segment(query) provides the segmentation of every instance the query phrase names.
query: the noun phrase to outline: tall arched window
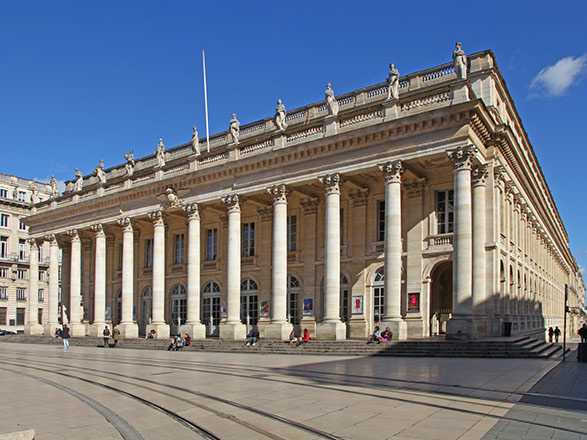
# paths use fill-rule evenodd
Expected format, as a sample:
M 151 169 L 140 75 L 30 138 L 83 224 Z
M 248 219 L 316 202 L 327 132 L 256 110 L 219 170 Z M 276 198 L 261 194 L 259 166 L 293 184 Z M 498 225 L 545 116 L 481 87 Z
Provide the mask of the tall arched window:
M 257 325 L 259 309 L 258 300 L 258 293 L 257 295 L 258 288 L 256 282 L 251 279 L 244 279 L 241 284 L 241 322 L 250 326 Z
M 373 317 L 374 323 L 378 323 L 382 320 L 384 313 L 384 298 L 385 294 L 384 283 L 384 268 L 380 268 L 375 274 L 373 281 Z
M 299 325 L 300 320 L 299 311 L 299 298 L 300 284 L 297 278 L 293 276 L 288 276 L 288 286 L 287 290 L 288 300 L 288 309 L 287 311 L 289 322 L 294 325 Z
M 116 297 L 116 320 L 114 324 L 115 325 L 119 325 L 122 320 L 122 290 L 118 290 Z
M 186 306 L 186 291 L 185 287 L 181 284 L 177 284 L 171 289 L 170 298 L 170 308 L 171 314 L 170 318 L 170 323 L 173 333 L 176 333 L 178 330 L 180 325 L 186 322 L 187 311 Z
M 202 288 L 202 296 L 201 319 L 203 324 L 206 325 L 208 336 L 216 336 L 218 332 L 218 327 L 221 317 L 220 294 L 220 288 L 218 284 L 214 282 L 209 282 Z
M 342 321 L 346 323 L 349 318 L 350 314 L 349 301 L 349 291 L 348 280 L 344 274 L 341 274 L 340 287 L 339 311 L 339 315 Z M 322 279 L 321 284 L 321 298 L 322 318 L 325 314 L 325 290 L 324 279 Z
M 142 312 L 142 316 L 141 325 L 145 326 L 151 323 L 152 313 L 152 286 L 148 286 L 143 289 L 141 297 Z

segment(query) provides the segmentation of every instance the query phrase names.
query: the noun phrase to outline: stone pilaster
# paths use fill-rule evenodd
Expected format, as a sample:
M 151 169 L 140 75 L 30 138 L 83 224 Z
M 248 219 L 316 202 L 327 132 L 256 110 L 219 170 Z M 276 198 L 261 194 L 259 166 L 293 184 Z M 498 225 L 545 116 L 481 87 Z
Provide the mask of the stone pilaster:
M 271 312 L 271 322 L 265 329 L 266 338 L 287 340 L 288 336 L 292 329 L 292 325 L 287 322 L 287 207 L 287 189 L 284 184 L 268 187 L 268 191 L 274 198 L 273 211 L 272 272 L 272 292 L 270 308 Z
M 476 337 L 476 328 L 472 313 L 472 207 L 471 184 L 471 173 L 472 163 L 477 149 L 473 146 L 456 148 L 447 152 L 454 166 L 454 234 L 453 269 L 453 314 L 447 325 L 447 338 L 454 339 L 470 339 Z
M 407 339 L 407 326 L 401 315 L 401 287 L 402 249 L 401 226 L 401 176 L 404 171 L 402 163 L 400 160 L 378 165 L 385 179 L 385 228 L 384 251 L 384 283 L 385 287 L 384 314 L 380 327 L 390 326 L 394 339 Z
M 346 324 L 341 322 L 340 317 L 340 192 L 341 176 L 337 172 L 320 178 L 319 181 L 324 185 L 326 194 L 325 236 L 324 263 L 325 272 L 324 279 L 324 316 L 322 320 L 317 326 L 317 337 L 321 339 L 333 339 L 337 340 L 346 338 Z
M 246 337 L 246 325 L 242 324 L 240 320 L 240 294 L 241 272 L 241 213 L 239 199 L 238 195 L 233 194 L 222 198 L 222 202 L 227 206 L 228 214 L 228 237 L 227 280 L 227 320 L 220 323 L 220 338 L 230 340 L 244 340 Z
M 53 334 L 55 330 L 59 325 L 58 316 L 58 310 L 59 302 L 58 298 L 59 280 L 59 245 L 55 235 L 51 234 L 45 235 L 45 240 L 50 242 L 49 269 L 49 281 L 48 304 L 48 319 L 45 328 L 45 334 Z
M 183 208 L 188 216 L 188 262 L 187 285 L 187 321 L 182 327 L 183 331 L 189 333 L 193 339 L 205 339 L 206 335 L 206 327 L 200 322 L 200 250 L 201 241 L 200 228 L 200 210 L 197 204 L 193 203 Z
M 154 228 L 153 251 L 153 259 L 152 314 L 152 323 L 147 325 L 146 332 L 149 333 L 154 329 L 158 338 L 169 338 L 170 333 L 170 329 L 164 318 L 165 304 L 165 229 L 164 216 L 163 211 L 159 210 L 150 213 L 149 216 L 153 222 Z
M 130 218 L 122 218 L 117 222 L 121 225 L 123 233 L 123 253 L 122 276 L 122 319 L 118 326 L 122 338 L 134 338 L 138 337 L 138 325 L 133 320 L 134 290 L 134 236 L 133 225 Z
M 81 265 L 81 240 L 77 230 L 74 229 L 67 232 L 71 239 L 71 260 L 70 283 L 70 299 L 69 320 L 70 332 L 72 336 L 85 336 L 85 326 L 81 322 Z
M 94 293 L 94 313 L 93 322 L 89 330 L 91 336 L 100 337 L 104 328 L 105 324 L 106 290 L 106 235 L 102 224 L 95 224 L 90 227 L 95 234 L 95 250 Z
M 26 335 L 41 335 L 43 332 L 43 328 L 38 321 L 38 290 L 39 268 L 39 248 L 35 239 L 28 240 L 30 248 L 29 283 L 28 308 L 28 316 L 27 323 L 24 330 Z
M 486 224 L 485 184 L 488 177 L 489 166 L 486 164 L 473 168 L 472 173 L 472 180 L 473 192 L 472 201 L 473 205 L 472 218 L 472 253 L 473 257 L 472 266 L 472 311 L 475 317 L 477 328 L 479 335 L 487 335 L 487 321 L 486 304 L 487 300 L 486 289 L 486 255 L 485 246 L 487 239 Z

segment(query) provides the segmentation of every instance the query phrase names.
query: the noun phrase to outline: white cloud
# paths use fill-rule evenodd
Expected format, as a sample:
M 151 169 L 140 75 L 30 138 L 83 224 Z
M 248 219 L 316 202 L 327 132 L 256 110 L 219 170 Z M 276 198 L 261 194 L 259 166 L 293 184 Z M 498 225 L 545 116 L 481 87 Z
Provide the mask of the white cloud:
M 531 82 L 530 87 L 534 92 L 529 96 L 534 97 L 542 95 L 553 97 L 558 97 L 564 95 L 568 89 L 573 83 L 576 78 L 587 70 L 587 54 L 579 57 L 570 56 L 561 59 L 554 64 L 542 69 Z

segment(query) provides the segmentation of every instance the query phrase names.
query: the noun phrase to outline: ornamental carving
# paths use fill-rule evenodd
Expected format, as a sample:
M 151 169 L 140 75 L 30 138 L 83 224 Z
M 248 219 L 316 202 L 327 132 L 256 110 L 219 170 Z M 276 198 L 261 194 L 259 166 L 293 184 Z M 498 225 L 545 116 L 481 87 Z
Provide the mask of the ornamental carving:
M 116 238 L 114 234 L 108 233 L 110 234 L 106 234 L 106 242 L 107 246 L 111 247 L 112 246 L 115 244 Z
M 471 145 L 450 150 L 447 153 L 453 165 L 456 170 L 464 170 L 471 169 L 473 160 L 475 155 L 478 151 L 477 147 Z
M 274 200 L 274 203 L 287 203 L 287 200 L 286 196 L 288 195 L 288 191 L 285 184 L 279 184 L 271 187 L 266 190 L 272 195 L 272 196 Z
M 472 183 L 474 186 L 479 185 L 484 185 L 488 177 L 489 173 L 489 167 L 486 163 L 475 167 L 472 169 L 472 173 L 471 175 L 472 179 Z
M 90 226 L 91 230 L 96 234 L 96 238 L 101 238 L 106 236 L 105 233 L 104 228 L 102 224 L 95 224 Z
M 165 146 L 163 143 L 162 139 L 160 138 L 157 146 L 155 156 L 156 154 L 157 163 L 157 167 L 162 168 L 165 166 Z
M 131 219 L 127 217 L 119 219 L 118 218 L 118 222 L 121 226 L 124 233 L 127 232 L 133 232 L 133 227 Z
M 415 181 L 407 182 L 403 184 L 403 188 L 406 193 L 408 198 L 422 198 L 426 182 L 426 180 L 422 178 Z
M 197 203 L 193 203 L 183 207 L 183 208 L 187 214 L 189 220 L 199 220 L 200 218 L 200 209 Z
M 261 218 L 261 221 L 268 221 L 272 220 L 273 216 L 273 209 L 271 208 L 265 207 L 263 208 L 259 208 L 258 207 L 257 212 Z
M 288 124 L 286 123 L 286 119 L 287 113 L 285 105 L 283 104 L 281 99 L 278 99 L 277 104 L 275 118 L 275 124 L 280 131 L 284 131 L 287 128 Z
M 349 197 L 351 198 L 353 207 L 357 207 L 366 206 L 368 201 L 369 189 L 367 188 L 363 188 L 365 189 L 360 189 L 356 191 L 353 191 L 349 192 Z
M 305 199 L 300 201 L 300 205 L 302 206 L 305 215 L 314 214 L 318 213 L 317 212 L 317 207 L 319 202 L 317 198 L 315 199 Z
M 380 170 L 384 177 L 387 183 L 401 183 L 401 176 L 404 172 L 402 161 L 397 160 L 395 161 L 390 161 L 383 164 L 378 165 L 378 169 Z
M 38 249 L 38 246 L 37 239 L 29 238 L 28 240 L 27 238 L 27 243 L 28 243 L 31 249 L 32 252 L 34 249 Z
M 58 242 L 56 237 L 55 234 L 46 234 L 45 236 L 45 240 L 49 242 L 51 246 L 58 246 Z
M 104 170 L 104 164 L 103 159 L 100 159 L 98 166 L 95 168 L 94 173 L 96 175 L 99 184 L 105 184 L 107 179 L 106 178 L 106 174 Z
M 70 237 L 72 242 L 78 242 L 80 241 L 80 237 L 77 229 L 73 229 L 65 232 Z
M 221 199 L 224 204 L 227 205 L 227 210 L 229 213 L 236 212 L 240 212 L 240 208 L 239 199 L 238 195 L 234 194 L 223 197 L 222 199 Z
M 322 183 L 325 187 L 327 194 L 332 193 L 340 193 L 340 186 L 343 182 L 341 177 L 339 173 L 334 173 L 319 178 L 320 183 Z
M 494 182 L 496 186 L 506 181 L 505 179 L 507 174 L 505 170 L 505 167 L 501 165 L 496 165 L 498 166 L 494 166 L 493 170 L 494 176 Z
M 152 212 L 148 214 L 149 217 L 152 221 L 154 226 L 164 226 L 164 216 L 163 211 L 159 210 Z

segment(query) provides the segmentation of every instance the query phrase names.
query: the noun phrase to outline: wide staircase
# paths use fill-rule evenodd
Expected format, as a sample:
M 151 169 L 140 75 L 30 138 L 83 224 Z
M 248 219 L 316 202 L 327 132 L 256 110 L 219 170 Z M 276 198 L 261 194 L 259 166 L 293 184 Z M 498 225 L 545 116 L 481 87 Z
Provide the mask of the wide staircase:
M 460 357 L 483 358 L 536 358 L 547 359 L 562 355 L 562 345 L 549 343 L 529 336 L 520 337 L 484 339 L 469 341 L 449 341 L 438 339 L 418 339 L 367 344 L 366 340 L 352 340 L 336 341 L 314 340 L 300 346 L 281 341 L 263 339 L 254 346 L 245 346 L 243 341 L 227 341 L 216 339 L 197 340 L 184 351 L 234 352 L 268 354 L 301 354 L 355 356 L 396 356 L 419 357 Z M 134 339 L 121 339 L 117 345 L 121 348 L 166 350 L 170 344 L 170 339 L 160 340 L 138 338 Z M 26 344 L 44 344 L 61 345 L 61 340 L 46 336 L 7 335 L 0 338 L 0 342 L 6 342 Z M 91 337 L 77 337 L 70 340 L 71 346 L 84 346 L 103 347 L 103 338 Z

